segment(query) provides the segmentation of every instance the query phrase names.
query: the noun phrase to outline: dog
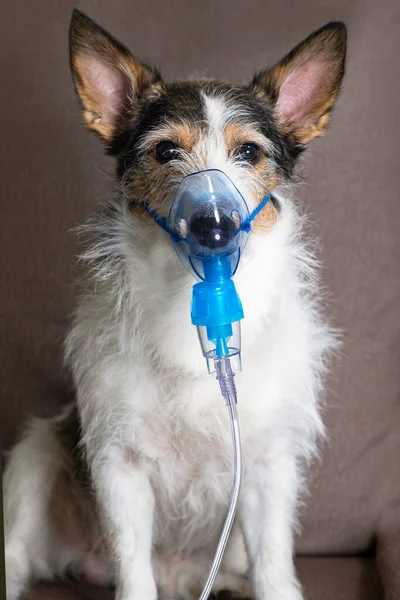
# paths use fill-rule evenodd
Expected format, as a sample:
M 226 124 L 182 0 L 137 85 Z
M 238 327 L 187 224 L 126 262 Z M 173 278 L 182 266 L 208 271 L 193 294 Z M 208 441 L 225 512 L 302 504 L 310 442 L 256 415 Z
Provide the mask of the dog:
M 206 169 L 220 169 L 228 175 L 253 211 L 268 193 L 272 199 L 256 217 L 235 280 L 246 313 L 242 329 L 244 369 L 236 377 L 244 462 L 244 477 L 235 522 L 213 592 L 227 591 L 259 600 L 301 600 L 303 596 L 293 559 L 298 507 L 309 466 L 324 435 L 321 406 L 325 375 L 338 340 L 321 304 L 320 261 L 305 232 L 306 219 L 291 191 L 299 180 L 298 161 L 309 142 L 323 134 L 343 83 L 347 32 L 342 22 L 330 22 L 301 42 L 277 64 L 258 73 L 247 86 L 206 79 L 165 84 L 158 70 L 137 60 L 123 44 L 83 13 L 75 9 L 70 26 L 70 67 L 86 127 L 99 135 L 116 164 L 116 191 L 81 229 L 86 278 L 65 345 L 65 356 L 75 388 L 75 401 L 54 418 L 32 420 L 10 454 L 4 476 L 7 599 L 16 600 L 31 582 L 72 576 L 101 585 L 115 585 L 117 600 L 195 599 L 207 578 L 230 497 L 233 464 L 229 418 L 215 378 L 208 373 L 189 314 L 193 278 L 180 263 L 168 235 L 152 220 L 143 205 L 165 218 L 182 177 Z

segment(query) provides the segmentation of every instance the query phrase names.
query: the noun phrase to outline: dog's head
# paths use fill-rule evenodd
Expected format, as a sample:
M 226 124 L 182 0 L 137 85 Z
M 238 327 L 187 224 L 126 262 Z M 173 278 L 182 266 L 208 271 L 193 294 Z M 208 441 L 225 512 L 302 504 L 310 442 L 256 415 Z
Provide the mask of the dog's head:
M 118 177 L 130 200 L 138 207 L 144 201 L 162 216 L 167 216 L 174 193 L 182 178 L 187 174 L 204 169 L 216 168 L 226 172 L 236 185 L 252 209 L 275 187 L 292 179 L 297 158 L 312 139 L 323 134 L 340 88 L 343 75 L 346 47 L 346 28 L 341 22 L 330 23 L 313 33 L 278 63 L 256 75 L 248 86 L 239 86 L 212 80 L 201 80 L 169 84 L 164 82 L 158 70 L 138 61 L 126 47 L 82 13 L 75 9 L 70 28 L 70 62 L 76 89 L 80 99 L 87 127 L 99 134 L 106 144 L 108 153 L 116 157 Z M 255 225 L 264 227 L 274 221 L 276 208 L 270 203 L 268 210 L 258 216 Z

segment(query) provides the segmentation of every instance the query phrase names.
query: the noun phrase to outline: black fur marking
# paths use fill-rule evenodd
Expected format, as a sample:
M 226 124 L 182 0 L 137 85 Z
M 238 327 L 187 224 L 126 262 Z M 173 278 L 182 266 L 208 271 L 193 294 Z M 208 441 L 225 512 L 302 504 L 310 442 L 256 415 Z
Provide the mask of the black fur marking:
M 201 127 L 206 127 L 205 107 L 200 92 L 200 87 L 190 83 L 176 83 L 166 86 L 166 91 L 156 99 L 144 102 L 134 125 L 115 138 L 109 150 L 109 154 L 117 156 L 117 176 L 120 178 L 134 165 L 138 155 L 138 143 L 144 135 L 163 123 L 177 123 L 182 122 L 195 123 Z
M 273 205 L 277 211 L 280 211 L 281 209 L 281 205 L 278 199 L 271 194 L 270 199 Z

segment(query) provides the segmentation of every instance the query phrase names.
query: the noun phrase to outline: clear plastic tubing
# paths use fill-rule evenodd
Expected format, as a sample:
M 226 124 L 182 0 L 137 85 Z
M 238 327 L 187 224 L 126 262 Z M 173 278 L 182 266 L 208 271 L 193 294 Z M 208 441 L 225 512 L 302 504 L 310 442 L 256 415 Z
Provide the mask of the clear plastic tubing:
M 231 369 L 229 358 L 215 361 L 216 371 L 222 394 L 227 404 L 230 418 L 233 444 L 234 470 L 234 479 L 229 507 L 212 565 L 207 581 L 198 600 L 207 600 L 210 594 L 216 578 L 234 521 L 237 509 L 242 476 L 242 460 L 239 425 L 236 406 L 237 402 L 237 396 L 234 381 L 234 375 Z

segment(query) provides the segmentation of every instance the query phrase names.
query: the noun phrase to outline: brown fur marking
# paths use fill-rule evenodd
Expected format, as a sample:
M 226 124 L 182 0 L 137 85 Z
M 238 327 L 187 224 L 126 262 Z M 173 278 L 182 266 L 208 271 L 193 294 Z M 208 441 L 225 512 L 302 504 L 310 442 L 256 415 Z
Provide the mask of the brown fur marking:
M 264 136 L 260 135 L 254 128 L 249 125 L 245 125 L 238 123 L 229 123 L 224 130 L 224 134 L 229 154 L 231 153 L 239 146 L 247 142 L 252 142 L 258 144 L 263 151 L 267 153 L 267 156 L 261 156 L 259 160 L 253 165 L 253 169 L 257 172 L 261 180 L 265 181 L 265 185 L 262 190 L 258 193 L 260 200 L 273 190 L 279 182 L 269 163 L 268 158 L 268 149 L 266 148 Z M 252 227 L 252 231 L 267 231 L 276 223 L 278 212 L 272 202 L 269 202 L 265 208 L 259 213 L 255 219 Z
M 233 123 L 231 122 L 226 125 L 224 129 L 224 136 L 227 148 L 228 154 L 230 154 L 239 146 L 247 142 L 256 143 L 268 155 L 268 147 L 266 144 L 266 138 L 253 127 L 239 123 Z
M 252 227 L 251 232 L 266 232 L 270 230 L 275 224 L 277 220 L 278 216 L 278 211 L 272 201 L 270 200 L 260 213 L 255 217 Z
M 176 132 L 173 132 L 173 137 L 170 139 L 176 139 L 178 146 L 188 152 L 190 152 L 195 144 L 198 138 L 199 133 L 197 129 L 188 123 L 182 123 L 176 126 Z
M 255 218 L 253 222 L 251 232 L 267 232 L 274 226 L 277 220 L 279 212 L 277 208 L 270 199 L 267 204 L 259 214 Z M 267 179 L 266 184 L 260 195 L 260 202 L 267 195 L 273 191 L 278 184 L 278 179 L 275 173 L 271 173 Z M 263 159 L 253 167 L 265 178 L 265 174 L 266 170 L 265 165 L 261 164 L 267 159 Z

